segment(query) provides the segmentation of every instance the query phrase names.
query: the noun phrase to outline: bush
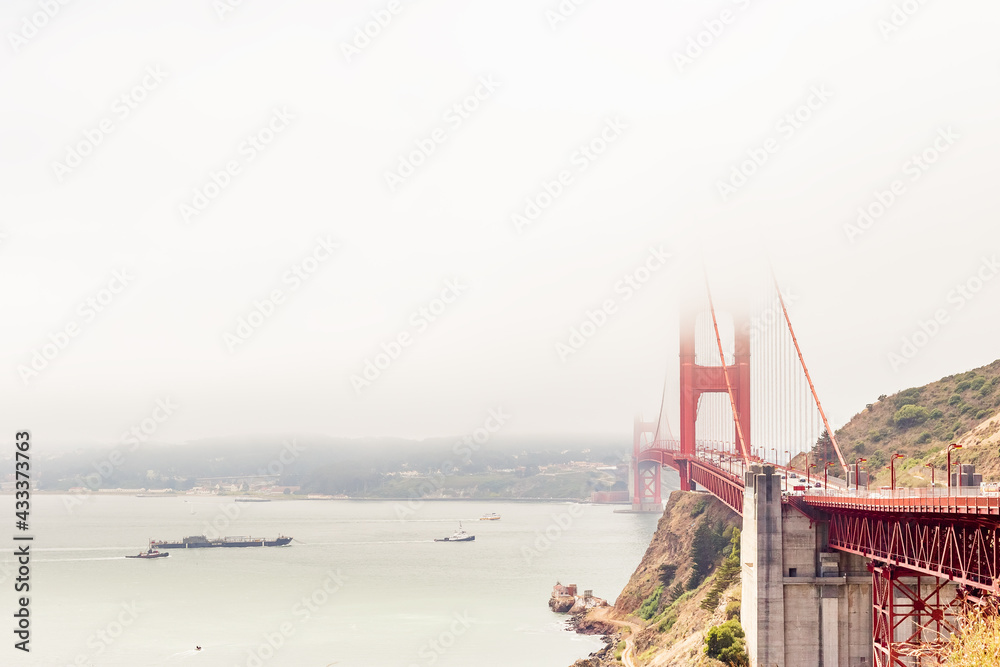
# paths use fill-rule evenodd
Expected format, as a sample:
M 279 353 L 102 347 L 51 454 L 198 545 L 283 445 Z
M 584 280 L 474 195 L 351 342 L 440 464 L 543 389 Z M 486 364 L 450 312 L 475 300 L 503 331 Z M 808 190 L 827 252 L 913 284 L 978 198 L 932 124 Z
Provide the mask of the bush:
M 931 441 L 932 437 L 931 433 L 925 431 L 920 434 L 916 441 L 917 444 L 923 444 Z
M 903 405 L 893 416 L 893 422 L 902 428 L 907 428 L 924 422 L 930 417 L 930 413 L 926 408 L 916 405 Z
M 663 590 L 662 584 L 648 597 L 644 600 L 637 613 L 643 620 L 649 620 L 659 612 L 660 601 Z
M 895 408 L 900 408 L 906 405 L 917 404 L 922 390 L 921 388 L 910 388 L 900 392 L 894 397 L 893 402 Z
M 710 657 L 720 661 L 731 667 L 744 667 L 750 663 L 745 648 L 745 634 L 739 622 L 733 618 L 720 625 L 711 627 L 705 634 L 704 643 L 704 653 Z
M 977 412 L 975 416 L 976 419 L 984 419 L 991 414 L 991 411 L 987 409 L 982 409 Z
M 960 393 L 970 388 L 972 384 L 972 382 L 968 380 L 963 380 L 956 385 L 956 392 Z
M 930 418 L 933 419 L 937 419 L 941 418 L 944 414 L 942 410 L 936 408 L 930 411 Z
M 731 600 L 727 605 L 725 611 L 725 616 L 727 620 L 738 619 L 740 615 L 741 609 L 741 602 L 738 600 Z
M 694 506 L 691 511 L 690 516 L 693 518 L 698 516 L 704 512 L 706 508 L 709 501 L 707 497 L 700 497 L 696 502 Z
M 961 396 L 956 393 L 950 396 L 948 400 L 949 405 L 956 405 L 962 401 Z
M 970 387 L 974 390 L 979 390 L 985 384 L 986 380 L 984 377 L 978 376 L 972 380 Z

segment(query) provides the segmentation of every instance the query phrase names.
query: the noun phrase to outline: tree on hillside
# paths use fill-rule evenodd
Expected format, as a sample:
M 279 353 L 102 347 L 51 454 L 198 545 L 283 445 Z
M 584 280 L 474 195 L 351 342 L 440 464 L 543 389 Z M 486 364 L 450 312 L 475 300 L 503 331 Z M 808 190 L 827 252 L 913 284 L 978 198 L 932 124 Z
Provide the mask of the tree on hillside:
M 825 427 L 816 442 L 814 450 L 821 458 L 821 463 L 832 460 L 832 440 L 826 428 Z

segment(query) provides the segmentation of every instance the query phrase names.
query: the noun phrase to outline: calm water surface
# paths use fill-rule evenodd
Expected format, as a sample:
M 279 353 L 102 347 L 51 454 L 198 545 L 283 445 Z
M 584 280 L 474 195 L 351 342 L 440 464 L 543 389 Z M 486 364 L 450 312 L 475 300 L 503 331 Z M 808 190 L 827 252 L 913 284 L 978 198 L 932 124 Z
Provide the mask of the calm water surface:
M 472 665 L 563 667 L 601 646 L 600 640 L 564 631 L 564 617 L 550 613 L 546 603 L 555 580 L 593 589 L 596 595 L 614 599 L 641 558 L 655 529 L 657 516 L 613 514 L 612 507 L 545 503 L 424 502 L 401 521 L 402 503 L 351 501 L 282 501 L 234 504 L 231 498 L 181 496 L 168 498 L 94 497 L 69 510 L 64 496 L 35 496 L 32 507 L 34 541 L 31 577 L 32 653 L 15 651 L 11 633 L 0 652 L 2 665 L 46 666 L 158 665 L 340 667 L 466 667 Z M 173 539 L 212 532 L 214 523 L 224 535 L 294 536 L 293 546 L 282 548 L 172 550 L 170 558 L 152 561 L 126 560 L 150 539 Z M 16 604 L 9 536 L 4 544 L 0 608 L 9 620 Z M 460 519 L 477 540 L 471 543 L 433 543 L 433 538 L 452 534 Z M 503 515 L 498 523 L 475 520 L 489 510 Z

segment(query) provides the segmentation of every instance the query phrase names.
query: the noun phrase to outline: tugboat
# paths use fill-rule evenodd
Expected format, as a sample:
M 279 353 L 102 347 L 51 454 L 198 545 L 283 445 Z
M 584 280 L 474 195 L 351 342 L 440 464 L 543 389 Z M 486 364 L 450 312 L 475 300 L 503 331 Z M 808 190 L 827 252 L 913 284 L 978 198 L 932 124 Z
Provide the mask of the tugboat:
M 136 555 L 132 556 L 132 555 L 125 556 L 125 558 L 132 559 L 147 559 L 164 558 L 169 556 L 169 552 L 161 552 L 151 546 L 146 552 L 140 552 Z
M 460 521 L 459 529 L 449 537 L 439 538 L 435 538 L 434 542 L 466 542 L 475 540 L 475 535 L 469 535 L 462 527 Z

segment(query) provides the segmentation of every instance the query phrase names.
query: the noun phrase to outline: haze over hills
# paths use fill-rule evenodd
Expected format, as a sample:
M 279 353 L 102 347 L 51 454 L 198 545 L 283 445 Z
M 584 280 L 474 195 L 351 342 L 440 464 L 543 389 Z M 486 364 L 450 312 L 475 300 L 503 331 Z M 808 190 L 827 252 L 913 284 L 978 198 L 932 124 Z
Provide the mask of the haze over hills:
M 602 438 L 487 438 L 481 445 L 473 436 L 416 441 L 392 438 L 340 439 L 320 436 L 289 437 L 217 438 L 182 445 L 124 442 L 115 446 L 85 447 L 46 456 L 37 476 L 41 490 L 146 488 L 186 490 L 198 486 L 239 493 L 290 486 L 290 493 L 311 493 L 360 497 L 544 497 L 587 498 L 592 490 L 624 488 L 626 442 L 611 442 Z

